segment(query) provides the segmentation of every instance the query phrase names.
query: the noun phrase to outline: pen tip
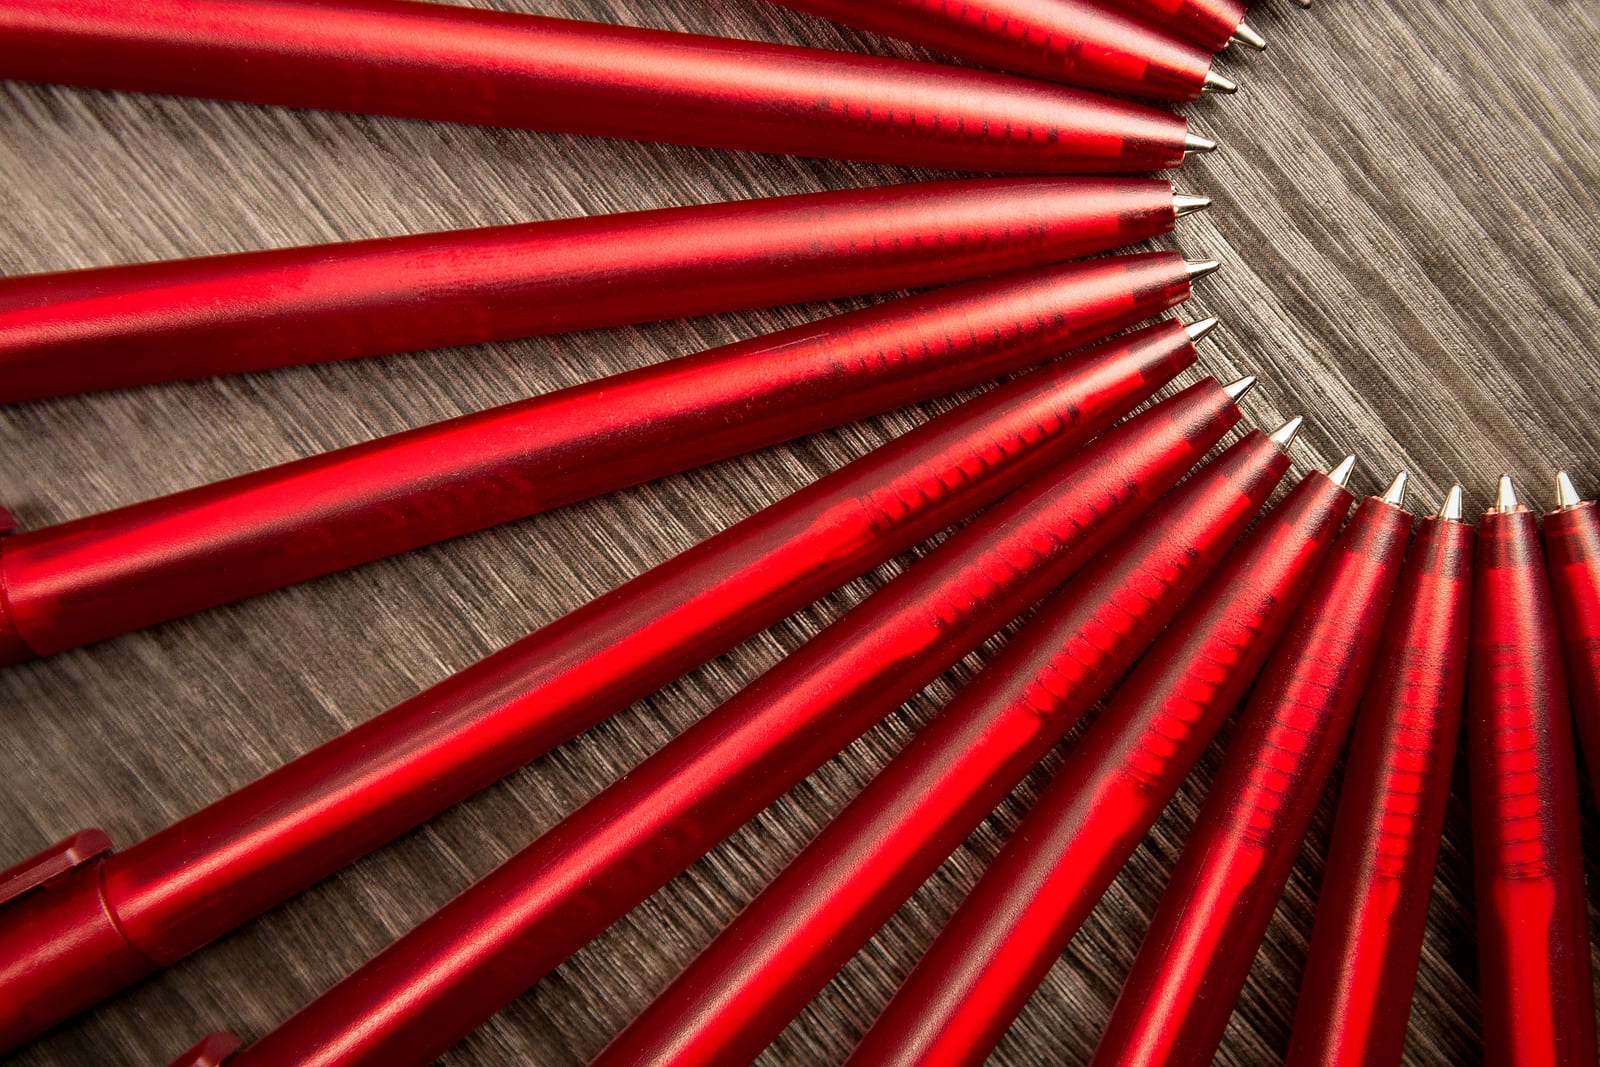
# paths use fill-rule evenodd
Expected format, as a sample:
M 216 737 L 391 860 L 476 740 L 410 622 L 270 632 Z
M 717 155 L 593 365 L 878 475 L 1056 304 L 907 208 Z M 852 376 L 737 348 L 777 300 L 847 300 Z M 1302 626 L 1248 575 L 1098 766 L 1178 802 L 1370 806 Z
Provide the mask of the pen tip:
M 1189 131 L 1185 134 L 1184 145 L 1184 154 L 1199 153 L 1207 153 L 1215 151 L 1217 147 L 1217 142 L 1197 135 Z
M 1305 420 L 1300 416 L 1295 416 L 1284 423 L 1270 435 L 1270 439 L 1282 449 L 1287 449 L 1293 441 L 1302 427 Z
M 1342 487 L 1347 486 L 1349 480 L 1357 461 L 1357 457 L 1353 454 L 1345 457 L 1328 475 L 1331 481 Z
M 1449 491 L 1438 513 L 1438 517 L 1447 521 L 1460 522 L 1463 516 L 1463 487 L 1459 484 L 1455 484 Z
M 1564 470 L 1558 472 L 1556 482 L 1556 497 L 1558 509 L 1565 510 L 1578 506 L 1582 501 L 1568 473 Z
M 1311 0 L 1296 0 L 1297 5 L 1308 10 L 1311 5 Z
M 1246 375 L 1223 387 L 1224 390 L 1234 402 L 1238 402 L 1254 388 L 1258 380 L 1256 375 Z
M 1232 94 L 1237 92 L 1238 86 L 1236 82 L 1217 73 L 1213 70 L 1208 69 L 1204 78 L 1201 92 L 1206 93 L 1217 93 Z
M 1219 320 L 1214 317 L 1210 317 L 1190 324 L 1185 327 L 1191 343 L 1198 343 L 1211 333 L 1219 324 Z
M 1403 508 L 1408 480 L 1408 473 L 1404 470 L 1400 470 L 1381 498 L 1384 503 Z
M 1509 475 L 1502 475 L 1499 480 L 1495 508 L 1497 512 L 1504 513 L 1516 510 L 1519 505 L 1512 480 Z
M 1231 38 L 1247 45 L 1259 51 L 1266 49 L 1267 43 L 1253 28 L 1242 22 L 1236 28 Z
M 1175 216 L 1180 217 L 1209 208 L 1213 202 L 1211 197 L 1184 194 L 1175 192 L 1173 197 Z
M 1187 277 L 1192 281 L 1204 277 L 1217 271 L 1222 265 L 1220 261 L 1212 260 L 1205 261 L 1187 261 L 1185 265 Z

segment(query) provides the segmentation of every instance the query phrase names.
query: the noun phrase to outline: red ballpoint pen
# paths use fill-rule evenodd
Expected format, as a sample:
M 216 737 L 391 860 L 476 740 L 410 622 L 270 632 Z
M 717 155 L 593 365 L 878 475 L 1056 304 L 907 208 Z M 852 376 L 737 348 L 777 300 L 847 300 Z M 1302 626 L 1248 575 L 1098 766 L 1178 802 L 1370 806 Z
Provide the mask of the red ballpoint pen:
M 1220 51 L 1236 40 L 1258 49 L 1265 48 L 1265 41 L 1243 21 L 1247 5 L 1241 0 L 1105 0 L 1109 5 L 1191 41 L 1212 52 Z M 1310 0 L 1296 0 L 1306 7 Z
M 104 833 L 79 834 L 0 876 L 0 1052 L 13 1046 L 213 940 L 839 586 L 915 545 L 1054 465 L 1192 364 L 1191 330 L 1168 321 L 1025 375 L 940 416 L 405 702 L 127 850 L 111 854 Z
M 1424 519 L 1408 555 L 1352 741 L 1292 1033 L 1286 1067 L 1400 1067 L 1460 730 L 1466 680 L 1474 529 L 1462 521 L 1460 486 L 1455 486 L 1437 517 Z
M 1155 505 L 1153 522 L 1119 548 L 1113 548 L 1046 602 L 1002 652 L 753 902 L 592 1062 L 591 1067 L 742 1067 L 752 1062 L 805 1005 L 1142 653 L 1224 557 L 1290 466 L 1281 441 L 1255 431 Z
M 108 89 L 130 90 L 913 166 L 989 172 L 1064 173 L 1136 172 L 1176 167 L 1187 151 L 1215 146 L 1187 135 L 1187 122 L 1176 115 L 1077 90 L 1010 76 L 927 63 L 402 0 L 38 0 L 8 0 L 0 9 L 0 77 Z
M 1034 365 L 1171 307 L 1189 296 L 1191 267 L 1172 252 L 1060 265 L 906 298 L 177 493 L 173 495 L 0 540 L 0 663 L 53 653 L 741 453 L 973 385 Z
M 32 275 L 0 279 L 0 401 L 20 401 L 53 395 L 634 323 L 947 283 L 1068 260 L 1143 240 L 1171 230 L 1176 215 L 1208 204 L 1204 198 L 1175 196 L 1166 181 L 1132 179 L 1011 178 L 907 184 Z
M 1544 517 L 1544 539 L 1554 599 L 1562 636 L 1577 735 L 1583 751 L 1591 787 L 1600 802 L 1600 508 L 1592 501 L 1583 501 L 1565 471 L 1558 475 L 1557 508 Z
M 1209 380 L 1148 411 L 1101 438 L 1055 472 L 1035 479 L 954 535 L 922 560 L 359 969 L 231 1061 L 237 1067 L 420 1067 L 432 1061 L 726 837 L 1046 593 L 1123 532 L 1240 417 L 1230 394 Z
M 1315 473 L 1302 480 L 1230 555 L 1176 622 L 1162 635 L 1076 746 L 1019 827 L 847 1061 L 852 1066 L 950 1067 L 983 1063 L 1179 788 L 1250 684 L 1299 607 L 1354 498 L 1342 485 L 1355 461 L 1352 456 L 1331 476 Z
M 1598 1060 L 1571 712 L 1554 609 L 1534 512 L 1518 503 L 1510 479 L 1502 477 L 1496 505 L 1480 520 L 1474 582 L 1467 711 L 1480 986 L 1486 1062 L 1501 1067 L 1588 1067 Z
M 1212 1061 L 1352 721 L 1380 639 L 1414 519 L 1399 506 L 1405 478 L 1402 473 L 1384 499 L 1369 498 L 1360 505 L 1322 568 L 1307 599 L 1308 609 L 1296 619 L 1268 663 L 1156 911 L 1092 1061 L 1093 1067 L 1202 1067 Z
M 1179 101 L 1195 101 L 1203 91 L 1234 92 L 1235 84 L 1211 71 L 1212 53 L 1130 16 L 1088 0 L 997 0 L 956 4 L 943 0 L 773 0 L 785 6 L 1018 74 L 1110 92 Z

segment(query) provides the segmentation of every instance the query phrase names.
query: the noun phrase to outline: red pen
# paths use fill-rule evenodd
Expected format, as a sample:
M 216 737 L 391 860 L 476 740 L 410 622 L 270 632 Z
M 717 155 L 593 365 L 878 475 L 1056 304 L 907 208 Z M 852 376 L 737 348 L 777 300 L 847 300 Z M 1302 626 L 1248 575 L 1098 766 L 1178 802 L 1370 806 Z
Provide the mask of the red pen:
M 1571 715 L 1556 620 L 1534 512 L 1518 503 L 1510 478 L 1502 477 L 1495 507 L 1480 520 L 1474 582 L 1467 713 L 1481 1002 L 1486 1062 L 1501 1067 L 1589 1067 L 1598 1058 Z
M 1240 417 L 1231 395 L 1209 380 L 1111 431 L 1058 470 L 1035 479 L 956 534 L 915 565 L 359 969 L 231 1061 L 237 1067 L 421 1067 L 431 1062 L 564 960 L 1041 597 L 1123 532 Z
M 0 402 L 641 322 L 939 284 L 1054 263 L 1133 243 L 1171 230 L 1175 217 L 1209 203 L 1204 198 L 1175 196 L 1167 182 L 1134 179 L 1015 178 L 921 183 L 674 208 L 400 237 L 0 278 Z
M 1210 265 L 1189 266 L 1174 252 L 1049 267 L 906 298 L 180 492 L 176 494 L 0 540 L 0 663 L 56 652 L 749 451 L 1008 374 L 1105 336 L 1188 298 L 1191 277 Z
M 104 833 L 85 832 L 0 875 L 0 1052 L 195 950 L 839 586 L 917 544 L 1064 459 L 1194 361 L 1189 329 L 1169 321 L 1025 375 L 940 416 L 407 701 L 125 851 L 111 854 Z
M 1222 51 L 1236 40 L 1259 50 L 1266 47 L 1266 41 L 1245 23 L 1246 5 L 1242 0 L 1105 0 L 1109 5 L 1195 43 L 1212 52 Z M 1302 7 L 1309 6 L 1310 0 L 1296 0 Z
M 1185 119 L 1166 112 L 1028 79 L 927 63 L 402 0 L 27 0 L 8 0 L 0 9 L 0 77 L 105 89 L 130 90 L 912 166 L 987 172 L 1068 173 L 1140 172 L 1178 166 L 1186 152 L 1215 146 L 1188 134 Z
M 1270 437 L 1255 430 L 1157 504 L 1154 521 L 1120 547 L 1112 548 L 1041 607 L 994 661 L 825 828 L 732 923 L 592 1061 L 591 1067 L 742 1067 L 749 1064 L 1142 653 L 1224 557 L 1290 466 L 1283 449 L 1299 420 Z
M 875 1022 L 848 1061 L 850 1067 L 893 1064 L 914 1067 L 983 1063 L 1159 816 L 1257 674 L 1279 636 L 1296 613 L 1354 498 L 1343 486 L 1355 461 L 1350 456 L 1331 476 L 1315 473 L 1302 480 L 1223 563 L 1195 600 L 1159 639 L 1074 748 L 1025 819 Z
M 1234 92 L 1238 86 L 1212 71 L 1212 53 L 1123 13 L 1087 0 L 984 0 L 980 3 L 951 4 L 946 0 L 773 0 L 785 6 L 1017 74 L 1109 92 L 1179 101 L 1193 101 L 1204 92 Z
M 1600 801 L 1600 510 L 1593 501 L 1582 501 L 1567 472 L 1557 474 L 1557 508 L 1544 517 L 1544 542 L 1549 565 L 1553 597 L 1561 629 L 1575 722 L 1592 788 Z
M 1461 487 L 1455 486 L 1437 517 L 1424 519 L 1407 559 L 1353 736 L 1293 1028 L 1287 1067 L 1399 1067 L 1402 1057 L 1459 735 L 1466 681 L 1474 528 L 1462 522 Z
M 1355 713 L 1379 642 L 1414 520 L 1400 505 L 1405 479 L 1403 472 L 1384 498 L 1363 500 L 1325 563 L 1307 599 L 1308 609 L 1296 618 L 1267 665 L 1161 900 L 1091 1063 L 1095 1067 L 1201 1067 L 1211 1063 Z

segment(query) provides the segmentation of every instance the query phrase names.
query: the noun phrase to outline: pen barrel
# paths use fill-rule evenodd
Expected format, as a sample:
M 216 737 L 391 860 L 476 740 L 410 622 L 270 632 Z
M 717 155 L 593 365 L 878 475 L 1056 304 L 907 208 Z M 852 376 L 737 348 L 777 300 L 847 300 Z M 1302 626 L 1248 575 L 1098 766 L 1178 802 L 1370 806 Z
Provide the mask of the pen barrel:
M 1596 1060 L 1593 992 L 1571 716 L 1556 619 L 1535 514 L 1522 510 L 1484 515 L 1479 525 L 1470 650 L 1467 721 L 1479 951 L 1479 981 L 1486 1062 L 1509 1065 L 1591 1064 Z
M 1205 382 L 1112 431 L 1060 469 L 1027 484 L 777 666 L 273 1032 L 239 1055 L 236 1066 L 397 1067 L 428 1064 L 532 984 L 1045 594 L 1124 531 L 1236 421 L 1239 413 L 1216 382 Z
M 1225 559 L 1195 598 L 1156 642 L 1075 746 L 1027 816 L 854 1051 L 849 1067 L 982 1064 L 1173 796 L 1255 676 L 1306 594 L 1354 499 L 1346 490 L 1318 472 L 1303 479 Z
M 984 172 L 1065 173 L 1137 172 L 1175 167 L 1182 161 L 1186 121 L 1172 114 L 1029 79 L 918 62 L 400 0 L 141 0 L 9 0 L 0 10 L 0 78 L 162 93 L 829 158 Z
M 92 864 L 73 884 L 86 895 L 71 913 L 50 899 L 55 887 L 38 889 L 0 911 L 0 1049 L 12 1047 L 120 988 L 140 954 L 154 967 L 167 966 L 548 750 L 1015 488 L 1034 474 L 1054 467 L 1193 362 L 1195 351 L 1181 324 L 1151 327 L 1002 385 L 889 443 L 387 712 L 124 851 Z M 119 955 L 123 967 L 91 966 L 103 923 L 115 928 L 137 955 Z
M 1409 553 L 1353 736 L 1286 1063 L 1291 1067 L 1397 1067 L 1401 1062 L 1461 723 L 1466 680 L 1474 537 L 1471 524 L 1426 517 Z
M 1561 631 L 1574 718 L 1592 789 L 1600 802 L 1600 506 L 1587 501 L 1575 507 L 1553 512 L 1544 517 L 1544 537 L 1554 603 Z
M 1111 5 L 1162 29 L 1166 29 L 1212 52 L 1220 51 L 1227 46 L 1246 14 L 1246 5 L 1240 0 L 1107 0 Z
M 1214 1056 L 1353 718 L 1382 633 L 1414 520 L 1408 512 L 1370 497 L 1361 504 L 1324 565 L 1301 613 L 1270 659 L 1162 898 L 1093 1059 L 1093 1067 L 1204 1067 Z
M 495 525 L 970 386 L 1037 364 L 1169 308 L 1190 293 L 1184 260 L 1173 252 L 1055 266 L 902 299 L 88 517 L 0 540 L 0 631 L 10 630 L 13 655 L 0 646 L 0 664 L 27 654 L 49 654 Z
M 1165 181 L 1133 179 L 1011 178 L 920 183 L 762 199 L 0 278 L 0 402 L 594 328 L 940 284 L 1073 259 L 1170 231 L 1175 216 L 1171 188 Z
M 729 926 L 592 1062 L 591 1067 L 736 1067 L 753 1062 L 785 1026 L 1138 657 L 1220 562 L 1290 466 L 1281 448 L 1255 430 L 1155 505 L 1151 523 L 1121 547 L 1109 550 L 1044 604 L 1005 648 Z
M 945 0 L 773 0 L 782 5 L 1017 74 L 1109 92 L 1178 101 L 1198 99 L 1213 56 L 1196 45 L 1107 6 L 1080 0 L 987 0 L 982 4 L 952 4 Z

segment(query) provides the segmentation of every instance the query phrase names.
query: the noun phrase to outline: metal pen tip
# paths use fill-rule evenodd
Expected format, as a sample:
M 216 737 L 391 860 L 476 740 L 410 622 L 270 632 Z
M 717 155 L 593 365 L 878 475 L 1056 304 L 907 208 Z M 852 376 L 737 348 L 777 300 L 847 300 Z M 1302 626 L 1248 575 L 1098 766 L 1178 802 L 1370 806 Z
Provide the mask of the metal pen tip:
M 1237 83 L 1217 73 L 1209 68 L 1205 75 L 1201 89 L 1202 93 L 1217 93 L 1232 94 L 1237 92 L 1238 88 Z
M 1558 509 L 1563 510 L 1577 507 L 1582 501 L 1568 473 L 1564 470 L 1558 472 L 1556 482 L 1556 497 Z
M 1449 521 L 1458 522 L 1462 521 L 1463 515 L 1463 487 L 1459 484 L 1455 484 L 1449 491 L 1438 513 L 1438 518 Z
M 1191 343 L 1198 343 L 1211 333 L 1219 324 L 1219 320 L 1213 316 L 1190 324 L 1185 327 Z
M 1499 479 L 1496 502 L 1494 510 L 1501 513 L 1515 511 L 1519 505 L 1512 480 L 1509 475 L 1502 475 Z
M 1175 193 L 1173 197 L 1175 216 L 1180 217 L 1209 208 L 1213 202 L 1210 197 Z
M 1185 265 L 1187 277 L 1192 281 L 1204 277 L 1217 271 L 1222 265 L 1220 261 L 1209 260 L 1207 261 L 1186 261 Z
M 1207 153 L 1215 151 L 1217 147 L 1217 142 L 1197 135 L 1189 131 L 1185 134 L 1184 145 L 1184 154 L 1199 153 Z
M 1408 473 L 1404 470 L 1400 470 L 1381 498 L 1382 502 L 1398 507 L 1403 507 L 1408 479 Z
M 1287 449 L 1293 441 L 1302 427 L 1305 420 L 1300 416 L 1295 416 L 1284 423 L 1270 435 L 1270 439 L 1282 449 Z
M 1358 458 L 1352 454 L 1347 456 L 1332 470 L 1327 474 L 1330 480 L 1342 487 L 1347 485 Z
M 1298 5 L 1304 9 L 1308 9 L 1311 5 L 1311 0 L 1294 0 Z
M 1253 28 L 1242 22 L 1236 28 L 1231 39 L 1246 44 L 1259 51 L 1266 49 L 1267 43 Z
M 1224 390 L 1234 402 L 1238 402 L 1254 388 L 1258 380 L 1256 375 L 1248 375 L 1224 386 Z

